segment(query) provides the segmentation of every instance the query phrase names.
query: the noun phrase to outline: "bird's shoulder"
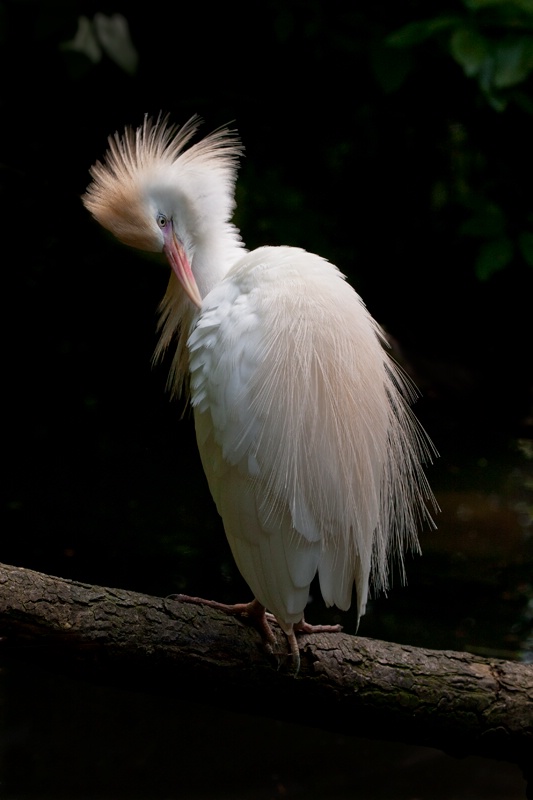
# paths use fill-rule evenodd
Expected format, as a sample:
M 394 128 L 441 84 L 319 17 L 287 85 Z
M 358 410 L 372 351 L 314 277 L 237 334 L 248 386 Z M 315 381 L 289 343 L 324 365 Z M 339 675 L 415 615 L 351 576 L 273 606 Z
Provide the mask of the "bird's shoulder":
M 271 468 L 290 436 L 292 443 L 301 441 L 300 455 L 324 449 L 324 436 L 332 442 L 346 437 L 354 407 L 372 405 L 378 410 L 384 383 L 384 356 L 379 339 L 379 330 L 358 295 L 346 282 L 337 268 L 318 256 L 293 248 L 269 248 L 256 250 L 243 256 L 204 300 L 201 312 L 188 341 L 192 405 L 200 412 L 208 411 L 219 442 L 223 443 L 224 457 L 235 464 L 246 454 L 250 458 L 261 444 L 263 462 L 272 461 Z M 383 415 L 374 411 L 375 423 L 384 426 Z M 264 447 L 266 435 L 272 446 Z
M 232 286 L 242 294 L 255 294 L 258 299 L 272 296 L 285 298 L 287 302 L 298 302 L 299 292 L 304 291 L 304 297 L 310 297 L 309 293 L 316 286 L 329 284 L 330 288 L 339 288 L 338 284 L 344 284 L 344 277 L 335 266 L 320 256 L 297 247 L 281 246 L 263 246 L 243 255 L 228 272 L 221 284 L 222 289 Z
M 233 337 L 255 333 L 270 336 L 274 331 L 293 330 L 296 325 L 300 331 L 319 331 L 326 324 L 340 336 L 350 336 L 352 326 L 368 320 L 364 304 L 337 267 L 320 256 L 295 247 L 277 247 L 265 246 L 246 253 L 231 267 L 223 278 L 204 299 L 196 333 L 199 338 L 213 325 L 219 326 Z
M 313 361 L 318 362 L 326 369 L 334 368 L 357 347 L 370 347 L 379 352 L 379 328 L 368 313 L 361 299 L 334 265 L 319 256 L 294 247 L 262 247 L 243 255 L 204 299 L 201 311 L 188 339 L 193 403 L 200 404 L 208 387 L 213 398 L 215 392 L 228 392 L 233 388 L 241 394 L 253 390 L 254 384 L 264 392 L 272 383 L 273 376 L 287 388 L 296 381 L 305 382 L 309 377 Z

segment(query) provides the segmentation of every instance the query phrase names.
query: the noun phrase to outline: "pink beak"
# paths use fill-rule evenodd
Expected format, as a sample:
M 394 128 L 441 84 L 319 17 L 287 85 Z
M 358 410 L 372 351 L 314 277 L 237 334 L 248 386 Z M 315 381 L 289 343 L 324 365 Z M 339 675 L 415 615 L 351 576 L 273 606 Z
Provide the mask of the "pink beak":
M 173 270 L 188 296 L 197 307 L 201 309 L 202 299 L 196 281 L 193 274 L 186 254 L 182 244 L 176 236 L 174 232 L 172 223 L 165 228 L 164 232 L 165 242 L 163 250 Z

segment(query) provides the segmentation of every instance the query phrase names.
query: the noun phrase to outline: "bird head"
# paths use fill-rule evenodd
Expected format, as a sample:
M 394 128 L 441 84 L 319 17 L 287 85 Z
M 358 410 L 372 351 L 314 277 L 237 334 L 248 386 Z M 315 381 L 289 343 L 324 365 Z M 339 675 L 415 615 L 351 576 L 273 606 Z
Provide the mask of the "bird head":
M 100 224 L 125 244 L 141 250 L 164 253 L 183 288 L 192 302 L 200 308 L 202 299 L 194 273 L 194 257 L 219 225 L 227 226 L 234 208 L 234 188 L 237 156 L 241 153 L 240 141 L 232 131 L 220 129 L 186 149 L 201 120 L 195 116 L 180 128 L 168 125 L 167 118 L 153 120 L 147 117 L 138 129 L 127 128 L 122 136 L 117 133 L 109 139 L 109 148 L 102 162 L 97 162 L 91 169 L 92 181 L 82 199 L 86 207 Z

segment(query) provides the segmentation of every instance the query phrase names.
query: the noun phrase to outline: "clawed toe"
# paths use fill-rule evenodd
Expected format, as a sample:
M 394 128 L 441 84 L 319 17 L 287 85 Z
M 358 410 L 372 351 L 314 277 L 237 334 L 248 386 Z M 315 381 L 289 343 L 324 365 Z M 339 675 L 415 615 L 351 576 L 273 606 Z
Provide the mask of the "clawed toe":
M 277 641 L 270 624 L 274 623 L 283 630 L 288 642 L 289 652 L 284 655 L 290 659 L 290 666 L 288 671 L 294 675 L 298 674 L 300 666 L 300 657 L 297 634 L 338 633 L 343 629 L 341 625 L 311 625 L 303 619 L 293 625 L 282 625 L 274 615 L 266 611 L 265 607 L 255 599 L 248 603 L 228 604 L 180 594 L 170 596 L 179 601 L 200 605 L 204 605 L 234 616 L 238 616 L 250 622 L 260 634 L 266 652 L 277 660 L 279 670 L 280 660 L 284 660 L 283 655 L 277 651 Z

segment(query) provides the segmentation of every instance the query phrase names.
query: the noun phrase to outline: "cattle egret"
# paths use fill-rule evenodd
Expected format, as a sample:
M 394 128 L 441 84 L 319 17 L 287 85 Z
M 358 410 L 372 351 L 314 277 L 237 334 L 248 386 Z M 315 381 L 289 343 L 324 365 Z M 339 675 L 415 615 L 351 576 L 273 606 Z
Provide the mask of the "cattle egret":
M 370 583 L 375 591 L 387 589 L 391 561 L 396 561 L 404 577 L 403 554 L 407 550 L 419 551 L 417 528 L 425 521 L 433 524 L 425 503 L 434 501 L 421 465 L 432 457 L 432 445 L 409 408 L 413 386 L 387 354 L 383 332 L 339 270 L 322 258 L 298 248 L 264 246 L 248 253 L 231 219 L 240 142 L 234 130 L 220 129 L 190 146 L 200 120 L 195 116 L 180 128 L 169 126 L 166 119 L 146 119 L 141 127 L 110 137 L 106 157 L 91 168 L 92 181 L 82 201 L 98 222 L 125 244 L 142 250 L 164 253 L 173 271 L 160 310 L 160 338 L 154 358 L 159 359 L 169 348 L 174 352 L 168 383 L 173 394 L 187 391 L 193 408 L 197 441 L 204 469 L 236 563 L 253 594 L 253 602 L 231 606 L 206 601 L 211 605 L 254 618 L 269 642 L 276 641 L 267 621 L 273 617 L 287 636 L 294 662 L 299 663 L 295 631 L 339 630 L 338 626 L 310 626 L 303 620 L 311 582 L 317 573 L 325 604 L 348 610 L 355 584 L 358 619 L 365 611 Z

